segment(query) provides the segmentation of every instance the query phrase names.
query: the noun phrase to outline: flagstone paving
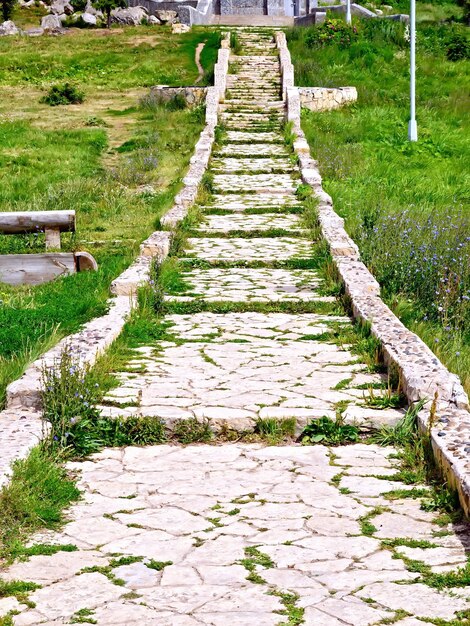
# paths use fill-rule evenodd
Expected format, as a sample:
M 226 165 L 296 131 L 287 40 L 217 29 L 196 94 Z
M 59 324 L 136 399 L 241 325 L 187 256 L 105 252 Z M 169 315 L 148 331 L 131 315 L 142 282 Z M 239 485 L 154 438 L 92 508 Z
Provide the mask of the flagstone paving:
M 470 537 L 466 526 L 442 527 L 434 523 L 435 514 L 422 511 L 416 499 L 387 500 L 382 494 L 398 488 L 411 488 L 398 481 L 382 480 L 379 493 L 367 475 L 395 474 L 394 449 L 363 445 L 335 448 L 298 446 L 267 447 L 257 444 L 226 444 L 222 446 L 197 445 L 184 448 L 166 445 L 143 448 L 108 449 L 91 457 L 90 461 L 69 464 L 70 470 L 78 470 L 84 498 L 70 510 L 69 521 L 61 531 L 41 533 L 34 541 L 77 546 L 76 552 L 58 552 L 51 556 L 32 556 L 28 561 L 15 563 L 3 576 L 6 580 L 21 579 L 42 585 L 30 594 L 31 608 L 13 599 L 0 600 L 0 615 L 10 606 L 21 612 L 13 618 L 15 626 L 68 624 L 88 610 L 90 622 L 106 625 L 210 625 L 271 626 L 288 623 L 282 594 L 294 594 L 294 606 L 304 610 L 302 624 L 364 626 L 385 623 L 404 611 L 414 618 L 451 620 L 470 607 L 465 588 L 439 591 L 420 582 L 419 574 L 408 570 L 400 554 L 429 563 L 432 571 L 441 572 L 465 564 Z M 436 547 L 423 549 L 400 546 L 393 550 L 380 541 L 391 538 L 413 537 Z M 361 532 L 361 518 L 381 510 L 387 511 L 370 519 L 375 529 L 369 537 Z M 408 617 L 395 622 L 404 626 L 421 623 Z
M 458 624 L 458 615 L 470 609 L 467 588 L 449 585 L 437 590 L 420 571 L 445 574 L 465 565 L 470 547 L 468 524 L 437 525 L 434 512 L 422 511 L 419 500 L 402 496 L 415 487 L 398 481 L 395 449 L 362 444 L 341 447 L 228 443 L 221 445 L 165 445 L 142 448 L 107 449 L 84 462 L 68 464 L 77 474 L 84 498 L 72 507 L 63 530 L 38 534 L 31 543 L 72 544 L 76 549 L 16 562 L 0 577 L 35 582 L 41 587 L 29 593 L 29 605 L 12 597 L 0 598 L 0 618 L 13 610 L 13 625 L 89 623 L 136 626 L 264 626 L 305 624 L 313 626 L 368 626 L 390 623 L 418 626 L 424 622 Z M 212 195 L 200 209 L 205 215 L 198 229 L 193 230 L 179 262 L 181 285 L 163 298 L 167 313 L 160 322 L 159 339 L 134 349 L 124 371 L 116 372 L 118 384 L 104 399 L 102 414 L 112 417 L 155 417 L 171 429 L 179 419 L 208 420 L 214 431 L 252 431 L 260 418 L 294 418 L 298 435 L 310 420 L 341 413 L 345 421 L 367 428 L 374 424 L 396 424 L 405 410 L 368 407 L 368 386 L 386 384 L 386 376 L 373 372 L 357 354 L 353 332 L 338 338 L 352 323 L 325 289 L 314 258 L 318 245 L 293 212 L 303 207 L 295 192 L 300 180 L 284 142 L 280 120 L 271 108 L 282 107 L 278 59 L 272 37 L 265 33 L 239 32 L 243 55 L 231 58 L 233 72 L 227 78 L 223 137 L 216 149 Z M 243 115 L 231 108 L 243 104 Z
M 301 222 L 298 215 L 292 214 L 247 214 L 227 216 L 225 215 L 206 215 L 203 222 L 200 226 L 201 231 L 218 231 L 225 233 L 235 230 L 251 231 L 256 230 L 280 229 L 294 231 L 301 230 Z
M 316 293 L 320 285 L 320 281 L 316 272 L 311 270 L 294 270 L 263 268 L 259 269 L 229 268 L 212 268 L 205 270 L 195 269 L 182 275 L 187 280 L 189 296 L 184 292 L 177 296 L 167 296 L 168 300 L 183 301 L 190 301 L 195 297 L 210 301 L 229 301 L 238 302 L 261 301 L 267 302 L 282 301 L 309 301 L 314 298 L 318 301 L 335 301 L 334 297 L 320 296 Z

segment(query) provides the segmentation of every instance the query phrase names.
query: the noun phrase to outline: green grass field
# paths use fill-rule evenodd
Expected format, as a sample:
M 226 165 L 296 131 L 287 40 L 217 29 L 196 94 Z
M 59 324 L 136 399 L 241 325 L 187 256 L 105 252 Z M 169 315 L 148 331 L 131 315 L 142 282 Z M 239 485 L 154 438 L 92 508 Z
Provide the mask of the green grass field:
M 219 34 L 198 29 L 184 35 L 174 35 L 166 28 L 136 27 L 103 31 L 74 30 L 64 37 L 0 39 L 0 211 L 74 209 L 77 215 L 77 233 L 62 236 L 62 250 L 85 249 L 93 254 L 99 265 L 98 273 L 78 274 L 34 288 L 0 286 L 0 404 L 3 400 L 5 386 L 20 374 L 28 363 L 61 337 L 77 330 L 85 321 L 104 313 L 111 280 L 128 266 L 136 254 L 140 243 L 154 230 L 163 211 L 170 207 L 188 164 L 204 120 L 204 110 L 170 109 L 162 106 L 142 107 L 139 102 L 153 84 L 191 84 L 199 77 L 193 54 L 199 41 L 207 42 L 200 61 L 207 72 L 202 81 L 209 80 L 219 43 Z M 39 101 L 51 83 L 70 81 L 86 94 L 83 104 L 51 107 Z M 0 253 L 44 252 L 44 240 L 41 234 L 28 236 L 0 236 Z M 153 193 L 139 192 L 144 185 L 153 187 Z
M 318 159 L 326 190 L 332 195 L 336 211 L 346 218 L 347 228 L 360 247 L 364 259 L 381 283 L 386 300 L 409 327 L 419 333 L 445 363 L 460 376 L 470 390 L 470 170 L 469 99 L 470 65 L 468 58 L 456 61 L 447 60 L 447 51 L 457 32 L 468 38 L 464 24 L 428 22 L 429 6 L 462 15 L 459 6 L 447 4 L 419 7 L 417 42 L 417 114 L 419 141 L 411 144 L 407 139 L 407 125 L 409 117 L 409 57 L 404 25 L 382 21 L 356 23 L 357 34 L 350 43 L 330 42 L 322 46 L 312 45 L 310 29 L 297 29 L 288 33 L 289 45 L 296 70 L 296 84 L 307 86 L 357 86 L 358 103 L 337 111 L 317 113 L 304 111 L 302 124 L 314 156 Z

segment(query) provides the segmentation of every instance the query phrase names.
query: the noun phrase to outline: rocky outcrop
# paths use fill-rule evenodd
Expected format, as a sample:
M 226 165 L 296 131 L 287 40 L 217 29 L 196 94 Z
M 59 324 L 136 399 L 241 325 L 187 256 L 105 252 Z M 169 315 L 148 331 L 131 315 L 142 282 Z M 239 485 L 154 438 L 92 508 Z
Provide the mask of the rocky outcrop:
M 111 22 L 114 23 L 132 25 L 139 25 L 143 22 L 148 22 L 148 12 L 146 8 L 141 6 L 131 7 L 123 9 L 117 9 L 112 11 L 111 16 Z

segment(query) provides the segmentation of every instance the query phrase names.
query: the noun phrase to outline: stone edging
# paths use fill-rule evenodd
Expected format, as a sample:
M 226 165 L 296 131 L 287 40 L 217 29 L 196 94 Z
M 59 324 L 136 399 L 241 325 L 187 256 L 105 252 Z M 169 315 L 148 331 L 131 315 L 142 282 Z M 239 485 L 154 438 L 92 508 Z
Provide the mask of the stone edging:
M 302 87 L 298 88 L 300 96 L 300 102 L 301 106 L 313 111 L 322 111 L 335 109 L 347 104 L 357 101 L 358 96 L 356 88 L 350 86 L 348 87 L 335 88 L 313 87 Z
M 7 482 L 11 463 L 18 458 L 24 458 L 43 435 L 43 426 L 41 408 L 41 377 L 44 366 L 51 366 L 59 357 L 65 346 L 70 346 L 79 362 L 92 365 L 120 334 L 135 304 L 138 288 L 148 281 L 152 260 L 162 261 L 168 254 L 171 242 L 171 232 L 167 230 L 153 232 L 140 246 L 140 253 L 132 265 L 111 283 L 111 292 L 114 297 L 108 301 L 109 309 L 108 313 L 85 324 L 82 330 L 65 338 L 28 367 L 22 376 L 7 387 L 7 408 L 0 413 L 0 436 L 2 443 L 0 450 L 0 485 Z M 172 230 L 186 215 L 189 207 L 195 200 L 201 180 L 210 158 L 218 117 L 218 103 L 224 97 L 228 66 L 230 33 L 226 33 L 221 43 L 215 68 L 215 86 L 207 88 L 206 103 L 206 124 L 196 145 L 189 169 L 183 180 L 183 189 L 176 195 L 173 207 L 162 219 L 162 224 Z
M 431 439 L 435 457 L 450 485 L 458 491 L 461 503 L 466 515 L 470 515 L 470 418 L 468 398 L 458 377 L 450 373 L 423 341 L 403 325 L 381 299 L 379 284 L 360 259 L 359 250 L 344 228 L 344 221 L 333 209 L 332 198 L 323 189 L 317 162 L 311 158 L 309 146 L 301 127 L 300 118 L 300 90 L 294 86 L 294 71 L 284 32 L 276 32 L 276 42 L 279 50 L 284 96 L 287 106 L 287 120 L 292 123 L 295 138 L 293 146 L 298 158 L 303 182 L 312 187 L 319 201 L 318 208 L 319 219 L 323 235 L 330 247 L 331 255 L 343 282 L 346 294 L 350 299 L 354 317 L 371 324 L 371 333 L 381 342 L 386 363 L 398 369 L 405 394 L 411 403 L 425 398 L 428 402 L 418 416 L 419 426 L 424 431 L 430 427 Z M 434 410 L 432 403 L 436 393 L 437 399 Z

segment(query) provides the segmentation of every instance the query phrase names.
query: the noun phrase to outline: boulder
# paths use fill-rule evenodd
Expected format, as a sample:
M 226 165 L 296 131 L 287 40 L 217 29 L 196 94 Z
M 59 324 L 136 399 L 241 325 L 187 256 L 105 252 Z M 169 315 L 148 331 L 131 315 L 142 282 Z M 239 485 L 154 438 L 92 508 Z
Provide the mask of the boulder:
M 73 6 L 66 0 L 55 0 L 51 4 L 51 10 L 52 14 L 59 15 L 65 14 L 66 15 L 72 15 L 74 11 Z
M 116 9 L 111 12 L 111 21 L 114 23 L 134 25 L 140 25 L 144 21 L 148 21 L 148 13 L 146 8 L 141 6 L 136 6 L 123 9 Z
M 59 16 L 54 14 L 50 14 L 43 17 L 41 23 L 41 28 L 48 32 L 61 31 L 63 27 L 62 26 L 62 22 Z
M 13 21 L 9 20 L 0 24 L 0 36 L 11 36 L 21 34 L 22 31 L 17 27 Z
M 18 4 L 22 7 L 28 8 L 35 5 L 35 0 L 19 0 Z
M 151 14 L 148 18 L 148 23 L 154 25 L 160 25 L 161 23 L 156 16 L 152 15 Z
M 97 22 L 97 16 L 87 12 L 84 12 L 81 17 L 84 23 L 90 26 L 96 26 Z
M 175 34 L 180 34 L 188 32 L 192 29 L 191 28 L 188 24 L 174 23 L 172 25 L 172 33 Z
M 172 10 L 159 10 L 155 11 L 155 13 L 156 17 L 160 20 L 161 23 L 166 24 L 172 24 L 176 22 L 177 18 L 177 12 Z

